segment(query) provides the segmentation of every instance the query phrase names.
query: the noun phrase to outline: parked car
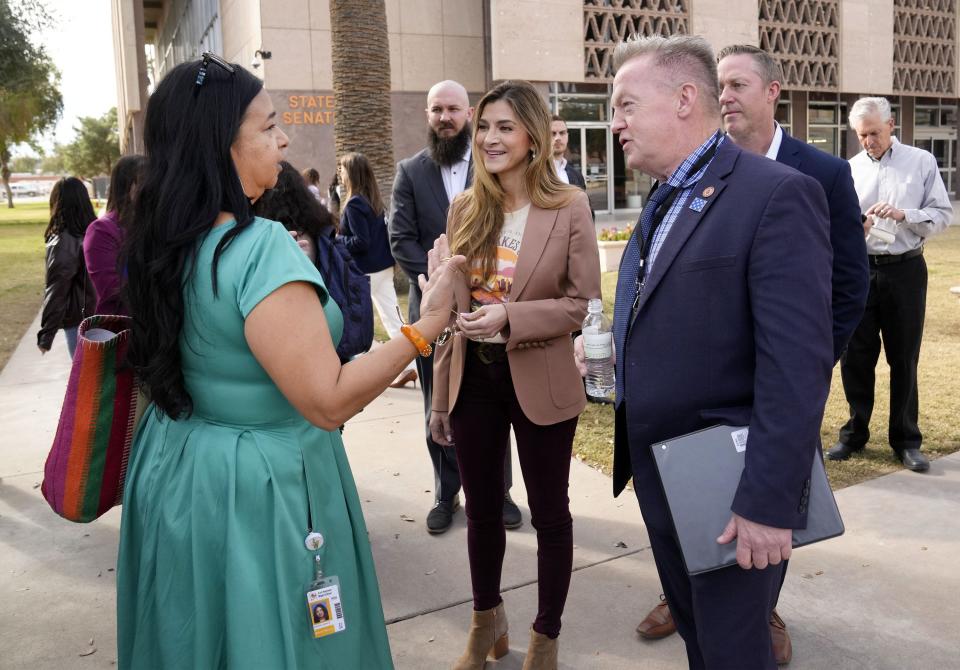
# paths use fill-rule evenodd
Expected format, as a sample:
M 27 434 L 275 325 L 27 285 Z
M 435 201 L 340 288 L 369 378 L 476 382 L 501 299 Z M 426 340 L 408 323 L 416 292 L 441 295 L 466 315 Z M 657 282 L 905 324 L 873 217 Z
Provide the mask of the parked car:
M 9 185 L 14 196 L 33 197 L 40 194 L 35 184 L 14 183 Z

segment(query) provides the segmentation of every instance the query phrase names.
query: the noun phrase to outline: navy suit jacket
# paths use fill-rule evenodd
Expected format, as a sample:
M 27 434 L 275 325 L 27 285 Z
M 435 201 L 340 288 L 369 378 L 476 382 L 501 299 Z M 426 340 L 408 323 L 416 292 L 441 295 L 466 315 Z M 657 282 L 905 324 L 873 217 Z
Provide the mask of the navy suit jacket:
M 863 315 L 869 288 L 869 270 L 859 202 L 848 162 L 819 150 L 784 133 L 776 160 L 816 179 L 823 189 L 828 202 L 830 218 L 830 239 L 833 251 L 832 278 L 832 301 L 834 362 L 839 359 Z
M 361 271 L 367 274 L 378 272 L 394 265 L 394 260 L 391 253 L 384 216 L 375 212 L 364 196 L 358 195 L 351 198 L 343 208 L 341 216 L 339 235 Z
M 585 180 L 580 170 L 568 162 L 565 167 L 565 171 L 568 178 L 569 184 L 576 186 L 584 190 L 586 190 Z
M 648 445 L 720 423 L 750 426 L 745 467 L 731 510 L 750 520 L 781 528 L 800 528 L 806 525 L 806 496 L 833 365 L 830 274 L 831 260 L 828 207 L 823 190 L 813 179 L 779 163 L 741 150 L 729 138 L 722 145 L 693 193 L 707 202 L 698 213 L 688 202 L 669 231 L 652 266 L 623 350 L 625 397 L 617 412 L 614 467 L 614 493 L 619 494 L 632 473 L 646 523 L 655 533 L 672 534 L 672 526 Z

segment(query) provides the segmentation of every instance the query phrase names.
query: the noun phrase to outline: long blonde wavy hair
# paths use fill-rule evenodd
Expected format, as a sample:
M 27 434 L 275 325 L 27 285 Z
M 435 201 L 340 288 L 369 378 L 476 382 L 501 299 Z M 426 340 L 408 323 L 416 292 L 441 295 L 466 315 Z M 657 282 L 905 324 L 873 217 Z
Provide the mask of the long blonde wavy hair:
M 505 81 L 492 89 L 482 98 L 477 107 L 475 118 L 480 119 L 486 106 L 497 101 L 507 102 L 530 138 L 531 150 L 524 178 L 526 190 L 532 204 L 541 209 L 558 209 L 568 205 L 580 190 L 564 183 L 557 176 L 552 159 L 550 126 L 551 116 L 541 94 L 527 81 Z M 497 176 L 486 171 L 481 155 L 482 148 L 477 143 L 478 132 L 475 125 L 473 139 L 473 186 L 462 193 L 454 200 L 451 213 L 457 224 L 451 231 L 451 248 L 454 254 L 463 254 L 470 264 L 480 263 L 485 278 L 495 273 L 496 244 L 505 219 L 503 205 L 505 194 Z

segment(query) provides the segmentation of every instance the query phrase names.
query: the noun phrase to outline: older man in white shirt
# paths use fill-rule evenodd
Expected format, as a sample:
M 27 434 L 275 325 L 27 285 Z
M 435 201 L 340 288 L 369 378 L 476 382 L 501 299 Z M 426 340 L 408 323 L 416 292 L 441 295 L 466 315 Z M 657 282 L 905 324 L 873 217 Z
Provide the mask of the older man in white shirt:
M 890 370 L 890 409 L 888 443 L 906 467 L 917 472 L 929 469 L 929 462 L 921 452 L 922 435 L 918 425 L 918 396 L 917 369 L 923 330 L 928 273 L 922 252 L 926 238 L 945 229 L 952 221 L 953 209 L 933 154 L 901 143 L 892 135 L 894 124 L 889 103 L 885 98 L 869 97 L 858 100 L 852 107 L 848 118 L 864 150 L 849 160 L 864 219 L 871 276 L 867 309 L 841 360 L 842 381 L 852 418 L 840 429 L 839 443 L 827 452 L 830 459 L 843 461 L 864 448 L 869 438 L 869 425 L 874 404 L 875 370 L 882 344 Z

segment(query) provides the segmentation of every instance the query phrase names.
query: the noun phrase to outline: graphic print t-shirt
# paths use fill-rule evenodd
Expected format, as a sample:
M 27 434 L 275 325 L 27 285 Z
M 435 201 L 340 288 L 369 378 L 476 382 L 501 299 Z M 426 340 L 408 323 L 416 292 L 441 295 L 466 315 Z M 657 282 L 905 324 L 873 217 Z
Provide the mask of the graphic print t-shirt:
M 496 269 L 495 274 L 486 278 L 482 277 L 482 269 L 477 263 L 472 267 L 470 279 L 471 291 L 471 311 L 477 311 L 481 306 L 508 303 L 521 243 L 530 208 L 530 204 L 513 212 L 505 213 L 503 226 L 500 233 L 496 253 Z M 502 335 L 498 334 L 492 337 L 479 340 L 491 343 L 506 343 Z

